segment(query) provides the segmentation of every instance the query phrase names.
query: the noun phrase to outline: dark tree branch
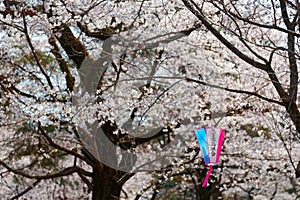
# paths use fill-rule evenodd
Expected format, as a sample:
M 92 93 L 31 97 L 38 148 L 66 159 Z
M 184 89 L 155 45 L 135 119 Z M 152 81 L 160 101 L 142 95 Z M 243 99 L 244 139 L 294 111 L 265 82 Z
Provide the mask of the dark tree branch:
M 130 26 L 131 27 L 133 27 L 135 22 L 136 22 L 136 21 L 140 16 L 142 10 L 145 0 L 142 0 L 141 4 L 138 11 L 136 16 L 132 22 Z
M 300 176 L 300 161 L 298 161 L 297 167 L 295 172 L 296 178 L 299 178 Z
M 286 2 L 285 0 L 279 0 L 280 4 L 281 12 L 283 19 L 284 22 L 287 28 L 290 30 L 292 29 L 292 25 L 289 19 L 287 11 Z
M 160 127 L 155 129 L 154 129 L 141 137 L 128 138 L 126 141 L 119 142 L 118 145 L 120 148 L 125 149 L 129 149 L 132 147 L 133 139 L 136 147 L 137 146 L 143 144 L 152 140 L 160 137 L 161 136 L 167 135 L 171 133 L 173 131 L 170 127 L 164 128 L 165 127 Z
M 273 14 L 274 26 L 277 27 L 277 24 L 276 11 L 277 10 L 274 0 L 271 0 L 273 12 Z
M 26 189 L 20 193 L 12 197 L 10 200 L 14 200 L 19 198 L 28 192 L 36 186 L 41 180 L 40 178 L 39 180 L 37 180 L 33 183 Z
M 282 28 L 283 27 L 278 27 L 276 24 L 274 25 L 261 24 L 250 20 L 246 18 L 241 17 L 241 16 L 236 14 L 231 11 L 228 11 L 229 14 L 238 19 L 246 23 L 257 26 L 262 28 L 271 29 L 277 30 L 285 33 L 289 33 L 292 34 L 297 37 L 300 37 L 300 34 L 295 32 L 295 31 L 290 30 Z M 275 20 L 274 20 L 275 22 L 277 21 Z
M 28 174 L 24 172 L 21 170 L 11 168 L 9 165 L 0 160 L 0 165 L 1 165 L 7 169 L 9 171 L 15 174 L 25 177 L 25 178 L 41 180 L 48 179 L 50 179 L 65 176 L 67 176 L 79 171 L 80 168 L 78 167 L 68 167 L 59 172 L 51 174 L 43 175 L 34 175 Z
M 82 169 L 80 169 L 77 173 L 83 182 L 86 184 L 90 191 L 92 191 L 93 187 L 92 188 L 92 184 L 87 177 L 86 179 L 86 176 L 92 177 L 92 173 L 86 171 Z
M 264 63 L 268 63 L 268 61 L 266 59 L 259 55 L 259 53 L 252 49 L 248 44 L 243 37 L 243 34 L 241 30 L 239 25 L 234 17 L 230 15 L 230 11 L 228 11 L 224 6 L 224 10 L 219 7 L 219 6 L 214 3 L 213 3 L 219 10 L 223 10 L 224 13 L 232 20 L 235 25 L 237 29 L 238 33 L 234 32 L 235 31 L 230 30 L 230 32 L 238 37 L 238 38 L 251 53 L 259 59 L 263 61 Z
M 68 64 L 65 60 L 60 53 L 59 48 L 55 41 L 55 39 L 54 37 L 50 37 L 49 40 L 49 44 L 52 45 L 53 49 L 51 49 L 51 53 L 55 56 L 57 61 L 58 61 L 61 71 L 65 73 L 66 74 L 65 76 L 67 87 L 68 88 L 70 92 L 72 92 L 74 87 L 75 82 L 75 78 L 72 75 L 70 70 L 70 66 Z
M 11 83 L 10 83 L 6 80 L 5 79 L 3 76 L 0 76 L 0 85 L 4 91 L 9 92 L 11 92 L 13 95 L 14 93 L 15 92 L 20 95 L 25 97 L 30 98 L 37 99 L 37 97 L 31 94 L 26 93 L 22 91 L 17 88 Z M 9 85 L 7 88 L 5 85 L 1 82 L 3 82 Z
M 1 24 L 3 24 L 3 25 L 11 27 L 16 29 L 22 32 L 25 31 L 22 29 L 24 28 L 18 25 L 12 24 L 6 22 L 1 19 L 0 20 Z M 1 10 L 0 13 L 2 12 Z
M 37 97 L 35 97 L 35 96 L 24 92 L 19 90 L 20 89 L 18 89 L 13 85 L 12 84 L 10 88 L 19 94 L 19 95 L 30 98 L 37 99 Z
M 87 56 L 89 56 L 88 52 L 85 47 L 79 39 L 75 37 L 70 28 L 67 24 L 65 24 L 60 27 L 55 29 L 54 32 L 61 34 L 59 35 L 61 36 L 57 36 L 57 38 L 62 47 L 65 51 L 70 59 L 72 59 L 76 65 L 78 69 L 82 66 L 81 65 Z
M 225 38 L 223 37 L 219 31 L 215 29 L 209 21 L 207 21 L 207 20 L 202 13 L 201 10 L 193 0 L 182 0 L 186 7 L 195 15 L 210 32 L 221 42 L 230 50 L 236 55 L 244 61 L 249 64 L 257 68 L 262 70 L 267 71 L 269 70 L 269 67 L 265 64 L 258 62 L 253 59 L 249 57 L 243 53 L 238 49 L 230 42 Z
M 87 50 L 83 44 L 79 39 L 75 37 L 70 28 L 68 24 L 63 24 L 61 25 L 56 27 L 52 29 L 54 34 L 57 34 L 56 37 L 62 47 L 70 59 L 73 60 L 76 65 L 77 69 L 79 69 L 80 68 L 82 63 L 89 54 Z M 51 7 L 49 11 L 49 12 L 46 13 L 49 20 L 53 15 L 53 11 Z M 76 13 L 71 13 L 72 15 Z M 71 10 L 67 10 L 68 12 Z
M 297 62 L 295 54 L 295 38 L 293 34 L 289 33 L 288 34 L 288 39 L 287 43 L 288 49 L 288 53 L 290 72 L 290 89 L 289 93 L 290 97 L 290 102 L 295 102 L 297 97 L 298 87 L 298 73 Z M 287 10 L 286 1 L 282 0 L 280 0 L 280 5 L 282 17 L 287 29 L 293 32 L 295 31 L 296 20 L 298 17 L 299 11 L 297 11 L 296 15 L 292 23 L 291 23 L 289 19 Z
M 84 17 L 86 15 L 93 9 L 102 3 L 106 1 L 104 0 L 100 1 L 93 3 L 95 4 L 90 5 L 90 7 L 85 10 L 81 9 L 80 9 L 81 11 L 80 12 L 76 11 L 73 11 L 69 9 L 67 4 L 66 1 L 62 0 L 60 0 L 60 1 L 65 8 L 67 12 L 71 14 L 73 18 L 76 15 L 81 15 L 79 16 Z
M 101 40 L 105 40 L 109 38 L 118 32 L 120 32 L 128 30 L 128 28 L 124 27 L 124 23 L 122 22 L 118 24 L 115 26 L 106 27 L 94 32 L 90 31 L 87 26 L 88 25 L 83 25 L 82 23 L 78 22 L 77 21 L 77 25 L 81 31 L 85 33 L 87 36 L 97 38 Z
M 164 94 L 177 84 L 182 80 L 180 80 L 174 83 L 166 89 L 160 94 L 155 98 L 155 99 L 148 107 L 143 113 L 141 116 L 138 124 L 141 125 L 142 122 L 144 117 L 146 114 L 156 103 Z
M 279 81 L 279 80 L 276 74 L 275 75 L 275 71 L 270 67 L 268 71 L 267 72 L 267 73 L 275 88 L 281 98 L 284 103 L 289 102 L 290 100 L 288 95 L 282 85 Z
M 17 67 L 18 68 L 25 72 L 28 72 L 30 76 L 31 77 L 33 78 L 43 86 L 45 86 L 45 82 L 44 84 L 42 81 L 37 75 L 30 71 L 28 71 L 23 67 L 21 65 L 11 61 L 8 63 L 10 64 Z
M 11 91 L 7 89 L 5 85 L 1 82 L 1 79 L 0 81 L 0 85 L 3 91 L 7 92 L 7 93 Z
M 189 78 L 186 78 L 186 80 L 190 82 L 194 82 L 199 84 L 204 85 L 215 88 L 230 92 L 242 94 L 246 94 L 248 95 L 257 97 L 263 100 L 267 101 L 271 103 L 275 103 L 281 105 L 285 105 L 281 102 L 273 99 L 270 99 L 261 95 L 256 92 L 252 92 L 243 90 L 232 89 L 224 87 L 223 87 L 216 85 L 210 84 L 203 81 L 193 79 Z
M 276 51 L 282 50 L 283 51 L 287 51 L 287 49 L 282 47 L 277 47 L 273 49 L 270 54 L 268 61 L 268 65 L 271 65 L 273 60 L 273 57 Z
M 291 23 L 291 25 L 294 29 L 297 25 L 297 22 L 299 18 L 299 14 L 300 12 L 298 8 L 297 11 L 294 17 L 294 18 Z
M 52 147 L 65 152 L 78 158 L 84 161 L 88 164 L 93 166 L 94 164 L 94 163 L 85 157 L 76 152 L 72 150 L 70 150 L 57 144 L 54 142 L 53 141 L 50 137 L 50 136 L 47 135 L 47 132 L 46 134 L 40 125 L 38 127 L 38 131 L 44 136 L 49 143 L 50 147 L 51 145 Z
M 116 89 L 120 76 L 121 72 L 125 72 L 124 71 L 122 68 L 122 67 L 124 64 L 126 56 L 126 53 L 124 53 L 120 56 L 119 63 L 119 70 L 116 65 L 112 60 L 112 65 L 116 71 L 117 72 L 116 79 L 114 84 L 114 88 Z
M 290 70 L 290 97 L 291 101 L 295 102 L 297 97 L 298 89 L 298 72 L 297 61 L 295 53 L 295 39 L 293 35 L 289 34 L 288 35 L 288 40 L 287 44 L 288 48 L 288 54 Z
M 23 13 L 22 17 L 23 15 L 24 30 L 23 30 L 25 34 L 26 38 L 32 53 L 37 64 L 40 70 L 46 79 L 51 89 L 53 89 L 53 86 L 49 76 L 48 76 L 43 67 L 42 64 L 41 64 L 35 49 L 31 41 L 31 39 L 28 32 L 27 24 L 25 15 Z

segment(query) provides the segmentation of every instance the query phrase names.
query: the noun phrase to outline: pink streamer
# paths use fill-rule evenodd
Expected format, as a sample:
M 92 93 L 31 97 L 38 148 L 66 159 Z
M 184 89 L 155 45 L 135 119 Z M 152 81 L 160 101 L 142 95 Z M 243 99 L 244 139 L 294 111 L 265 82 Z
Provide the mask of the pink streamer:
M 206 187 L 208 180 L 211 174 L 213 169 L 212 165 L 211 164 L 208 172 L 203 182 L 202 187 Z
M 225 135 L 225 131 L 222 129 L 220 129 L 220 134 L 218 143 L 217 156 L 216 163 L 218 163 L 221 152 L 222 147 Z

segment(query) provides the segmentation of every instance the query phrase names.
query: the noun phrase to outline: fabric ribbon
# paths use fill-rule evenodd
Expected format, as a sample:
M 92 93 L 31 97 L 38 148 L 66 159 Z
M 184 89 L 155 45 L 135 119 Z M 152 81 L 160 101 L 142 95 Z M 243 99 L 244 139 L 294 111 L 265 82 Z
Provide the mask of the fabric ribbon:
M 202 184 L 202 187 L 206 187 L 208 180 L 211 174 L 213 169 L 212 165 L 210 165 L 209 171 L 208 171 L 206 176 Z

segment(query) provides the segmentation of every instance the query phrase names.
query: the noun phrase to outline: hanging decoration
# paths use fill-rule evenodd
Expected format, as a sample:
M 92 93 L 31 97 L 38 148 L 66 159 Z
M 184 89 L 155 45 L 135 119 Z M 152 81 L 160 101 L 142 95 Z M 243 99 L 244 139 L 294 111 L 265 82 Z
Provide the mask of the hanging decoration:
M 206 187 L 209 178 L 212 172 L 213 168 L 213 166 L 218 165 L 218 163 L 225 135 L 225 131 L 223 129 L 219 128 L 201 128 L 203 129 L 196 130 L 196 136 L 200 146 L 204 161 L 206 166 L 209 166 L 209 170 L 203 182 L 202 187 Z

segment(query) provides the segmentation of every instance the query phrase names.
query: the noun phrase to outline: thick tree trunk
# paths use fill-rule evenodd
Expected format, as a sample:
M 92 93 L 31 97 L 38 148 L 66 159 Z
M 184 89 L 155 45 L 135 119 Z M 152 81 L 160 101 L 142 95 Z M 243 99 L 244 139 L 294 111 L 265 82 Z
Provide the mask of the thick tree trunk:
M 120 198 L 121 191 L 122 187 L 122 183 L 121 182 L 119 183 L 117 182 L 118 178 L 118 171 L 107 166 L 103 165 L 99 163 L 98 167 L 94 167 L 93 170 L 93 191 L 92 195 L 93 195 L 92 199 L 95 200 L 116 200 Z

